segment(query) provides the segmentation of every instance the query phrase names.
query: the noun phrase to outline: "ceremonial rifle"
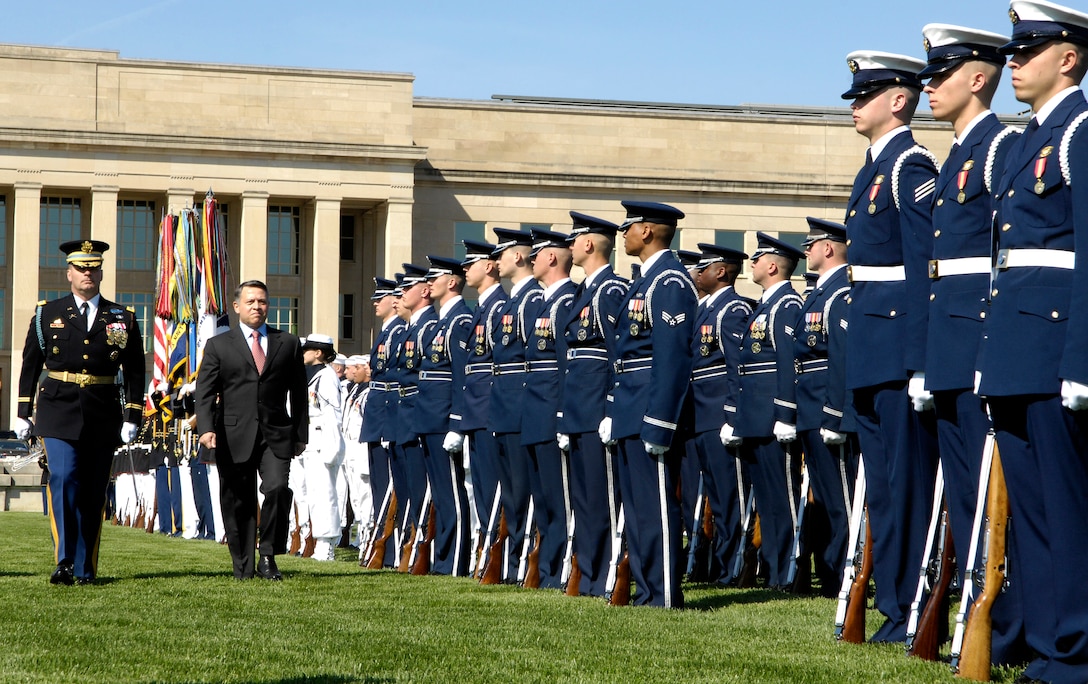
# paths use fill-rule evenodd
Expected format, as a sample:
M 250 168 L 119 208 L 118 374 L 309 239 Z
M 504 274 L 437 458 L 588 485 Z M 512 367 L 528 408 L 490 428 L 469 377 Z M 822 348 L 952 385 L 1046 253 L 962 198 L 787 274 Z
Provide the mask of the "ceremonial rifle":
M 629 560 L 624 547 L 624 535 L 625 517 L 624 506 L 622 501 L 619 508 L 617 525 L 612 541 L 612 549 L 605 589 L 605 599 L 611 605 L 628 605 L 630 596 L 630 575 Z
M 368 559 L 365 566 L 368 569 L 379 570 L 383 568 L 388 541 L 393 537 L 396 526 L 397 499 L 390 479 L 383 501 L 382 507 L 379 511 L 378 519 L 384 519 L 381 535 L 376 534 L 372 542 Z
M 860 456 L 853 498 L 847 557 L 843 573 L 843 580 L 839 591 L 834 630 L 835 638 L 850 643 L 863 643 L 865 639 L 865 614 L 868 584 L 872 569 L 871 547 L 872 541 L 865 508 L 866 485 L 864 475 L 864 459 Z
M 952 668 L 958 677 L 989 682 L 990 676 L 992 649 L 992 609 L 997 597 L 1005 587 L 1007 579 L 1006 562 L 1007 527 L 1009 514 L 1007 489 L 1000 457 L 996 442 L 992 442 L 992 460 L 990 464 L 986 503 L 987 515 L 984 566 L 984 583 L 982 592 L 971 606 L 962 647 L 955 655 Z M 957 634 L 961 631 L 958 623 Z
M 529 588 L 539 588 L 539 529 L 535 522 L 535 498 L 530 495 L 526 518 L 527 523 L 519 559 L 517 581 L 519 585 Z M 536 555 L 533 572 L 529 570 L 530 558 Z M 537 544 L 531 545 L 535 537 Z M 529 552 L 532 545 L 532 553 Z M 531 576 L 535 573 L 536 577 Z
M 686 574 L 690 580 L 695 571 L 697 550 L 698 531 L 701 527 L 702 509 L 705 503 L 705 487 L 704 474 L 700 472 L 693 518 L 689 527 L 688 542 L 689 542 L 687 558 Z
M 580 595 L 581 572 L 577 560 L 577 555 L 574 551 L 574 542 L 576 530 L 576 519 L 570 498 L 569 475 L 569 451 L 561 452 L 561 458 L 563 481 L 564 504 L 566 513 L 566 523 L 567 537 L 561 574 L 561 585 L 566 596 L 576 596 Z
M 761 531 L 758 514 L 756 510 L 754 489 L 750 490 L 741 525 L 743 534 L 735 556 L 732 576 L 735 584 L 738 588 L 749 588 L 755 586 L 758 571 L 759 559 L 759 549 L 761 545 Z
M 434 505 L 430 495 L 430 488 L 428 484 L 427 494 L 424 500 L 424 507 L 418 528 L 417 537 L 410 561 L 411 575 L 426 575 L 430 572 L 432 543 L 436 533 L 436 525 Z
M 794 522 L 794 540 L 787 573 L 787 586 L 793 587 L 797 579 L 799 562 L 802 556 L 802 534 L 804 522 L 804 516 L 808 501 L 810 486 L 810 477 L 807 464 L 802 463 L 802 481 L 798 506 Z M 808 583 L 808 575 L 804 574 L 805 582 Z
M 956 571 L 955 560 L 955 553 L 947 511 L 943 511 L 942 515 L 940 536 L 941 542 L 934 560 L 936 567 L 932 590 L 918 625 L 917 631 L 906 655 L 932 661 L 937 660 L 939 646 L 947 637 L 949 590 Z
M 916 655 L 913 646 L 925 597 L 931 588 L 930 577 L 936 577 L 940 556 L 934 557 L 934 551 L 939 546 L 943 546 L 940 536 L 943 531 L 944 489 L 943 472 L 943 464 L 938 462 L 932 503 L 925 546 L 918 575 L 915 596 L 909 611 L 905 646 L 908 655 Z
M 503 547 L 507 534 L 507 529 L 504 513 L 501 509 L 501 483 L 497 483 L 491 512 L 489 516 L 488 527 L 484 537 L 483 551 L 479 560 L 478 573 L 481 584 L 496 584 L 502 581 L 502 565 Z

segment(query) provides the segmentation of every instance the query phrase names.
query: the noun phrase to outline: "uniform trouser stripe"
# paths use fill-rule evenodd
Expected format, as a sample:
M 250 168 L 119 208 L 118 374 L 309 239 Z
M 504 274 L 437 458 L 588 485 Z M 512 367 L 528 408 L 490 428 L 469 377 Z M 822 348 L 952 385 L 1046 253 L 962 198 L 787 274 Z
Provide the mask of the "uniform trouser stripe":
M 668 508 L 666 488 L 666 480 L 664 455 L 657 456 L 658 492 L 660 511 L 662 543 L 661 547 L 665 589 L 664 596 L 664 604 L 666 608 L 672 608 L 672 598 L 670 589 L 672 585 L 672 564 L 669 553 L 670 543 L 668 519 Z
M 46 454 L 50 464 L 47 488 L 51 524 L 57 563 L 71 563 L 77 578 L 96 577 L 102 521 L 104 516 L 111 459 L 111 450 L 73 440 L 65 440 L 46 437 L 44 441 Z

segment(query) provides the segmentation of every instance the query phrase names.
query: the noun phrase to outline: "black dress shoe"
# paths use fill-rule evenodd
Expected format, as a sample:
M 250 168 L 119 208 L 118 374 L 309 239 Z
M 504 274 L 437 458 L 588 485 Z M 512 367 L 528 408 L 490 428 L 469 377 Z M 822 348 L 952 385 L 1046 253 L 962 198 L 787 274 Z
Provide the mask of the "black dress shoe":
M 76 581 L 81 586 L 88 585 L 92 585 L 96 582 L 94 577 L 79 577 Z
M 71 585 L 75 582 L 73 567 L 68 564 L 58 564 L 51 575 L 49 580 L 51 584 L 58 584 Z
M 274 556 L 268 555 L 261 556 L 256 567 L 255 574 L 263 579 L 275 581 L 281 581 L 283 578 L 275 562 Z

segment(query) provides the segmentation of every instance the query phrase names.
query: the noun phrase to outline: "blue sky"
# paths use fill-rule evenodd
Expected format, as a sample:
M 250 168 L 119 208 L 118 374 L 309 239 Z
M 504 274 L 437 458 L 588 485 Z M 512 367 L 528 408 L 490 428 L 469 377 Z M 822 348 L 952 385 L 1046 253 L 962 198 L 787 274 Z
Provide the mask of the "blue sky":
M 498 94 L 730 105 L 746 103 L 842 107 L 841 93 L 850 83 L 844 55 L 855 49 L 875 49 L 923 57 L 921 27 L 930 21 L 957 24 L 1009 34 L 1008 3 L 997 0 L 915 0 L 899 3 L 852 0 L 790 0 L 737 3 L 726 0 L 691 2 L 600 1 L 496 2 L 489 0 L 413 2 L 234 0 L 102 0 L 98 2 L 41 0 L 11 4 L 0 21 L 0 42 L 114 50 L 128 58 L 404 72 L 414 73 L 417 96 L 482 99 Z M 993 107 L 1002 115 L 1027 109 L 1014 99 L 1006 77 Z

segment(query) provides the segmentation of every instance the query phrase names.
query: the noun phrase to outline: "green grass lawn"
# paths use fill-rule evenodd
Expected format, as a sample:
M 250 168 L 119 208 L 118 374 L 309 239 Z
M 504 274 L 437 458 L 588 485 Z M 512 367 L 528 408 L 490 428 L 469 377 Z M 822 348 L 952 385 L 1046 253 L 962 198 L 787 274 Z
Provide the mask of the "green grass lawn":
M 342 682 L 419 681 L 447 682 L 566 681 L 787 682 L 954 682 L 947 664 L 906 659 L 900 647 L 837 644 L 832 637 L 834 600 L 797 598 L 761 590 L 729 590 L 686 587 L 687 610 L 612 608 L 595 599 L 562 597 L 558 592 L 481 586 L 469 580 L 361 570 L 347 554 L 333 564 L 293 558 L 278 559 L 285 582 L 234 581 L 226 547 L 211 542 L 175 539 L 108 525 L 103 530 L 99 583 L 94 586 L 51 586 L 47 580 L 53 564 L 47 521 L 41 514 L 0 512 L 0 682 Z M 869 611 L 870 632 L 879 624 L 879 615 Z M 1011 681 L 1015 673 L 1001 672 L 999 681 Z

